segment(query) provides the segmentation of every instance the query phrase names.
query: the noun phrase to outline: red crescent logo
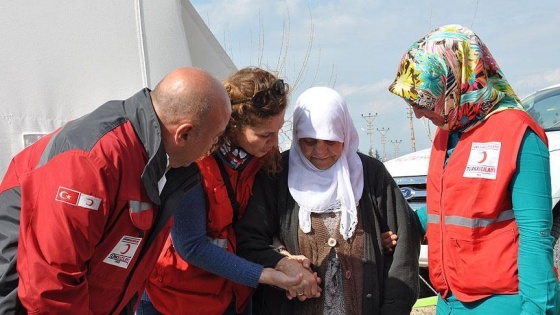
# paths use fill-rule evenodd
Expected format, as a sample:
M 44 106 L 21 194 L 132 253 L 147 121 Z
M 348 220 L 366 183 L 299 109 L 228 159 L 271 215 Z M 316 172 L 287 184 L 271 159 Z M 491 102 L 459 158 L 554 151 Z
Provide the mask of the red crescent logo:
M 129 245 L 131 244 L 125 244 L 126 248 L 127 249 L 122 252 L 121 253 L 121 254 L 125 254 L 129 251 L 131 246 Z
M 476 163 L 480 163 L 479 164 L 484 162 L 487 158 L 487 153 L 486 151 L 482 151 L 482 155 L 483 155 L 481 160 Z

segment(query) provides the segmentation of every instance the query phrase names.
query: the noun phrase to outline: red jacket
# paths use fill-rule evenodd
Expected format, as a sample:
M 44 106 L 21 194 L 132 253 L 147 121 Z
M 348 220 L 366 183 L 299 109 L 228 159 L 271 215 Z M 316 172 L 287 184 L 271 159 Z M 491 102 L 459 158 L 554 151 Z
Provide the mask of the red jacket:
M 491 116 L 484 122 L 472 130 L 464 133 L 444 167 L 449 132 L 440 130 L 434 140 L 430 159 L 427 188 L 427 201 L 428 219 L 427 236 L 429 244 L 429 252 L 430 278 L 437 291 L 445 298 L 451 291 L 460 301 L 470 302 L 495 294 L 513 294 L 518 292 L 517 261 L 519 235 L 513 212 L 511 197 L 508 186 L 516 170 L 517 159 L 521 141 L 526 130 L 530 128 L 547 144 L 547 139 L 543 130 L 527 113 L 517 110 L 505 110 Z
M 147 291 L 151 301 L 158 311 L 167 314 L 222 314 L 227 308 L 235 294 L 237 311 L 241 312 L 245 307 L 254 289 L 236 283 L 192 265 L 182 259 L 175 250 L 169 236 L 147 285 Z M 212 155 L 197 162 L 203 177 L 203 184 L 208 203 L 207 214 L 207 234 L 217 244 L 222 244 L 224 248 L 231 252 L 235 253 L 236 239 L 232 224 L 233 211 L 226 187 L 218 166 Z M 229 167 L 224 166 L 228 173 L 239 203 L 239 218 L 244 214 L 252 189 L 255 176 L 263 164 L 255 158 L 240 172 L 233 170 Z
M 174 207 L 173 202 L 167 202 L 164 208 L 157 207 L 161 202 L 156 182 L 163 176 L 167 161 L 165 151 L 159 137 L 152 134 L 159 125 L 149 97 L 149 90 L 145 89 L 127 101 L 111 101 L 85 117 L 71 122 L 58 131 L 43 138 L 14 157 L 0 188 L 0 194 L 7 196 L 12 192 L 19 191 L 20 199 L 11 199 L 13 205 L 1 204 L 3 212 L 5 207 L 19 208 L 20 229 L 17 253 L 17 269 L 19 276 L 18 294 L 23 306 L 32 314 L 113 314 L 132 309 L 143 291 L 145 282 L 161 250 L 170 227 L 169 219 L 154 220 L 162 212 Z M 177 183 L 170 176 L 167 183 Z M 186 181 L 177 177 L 180 182 Z

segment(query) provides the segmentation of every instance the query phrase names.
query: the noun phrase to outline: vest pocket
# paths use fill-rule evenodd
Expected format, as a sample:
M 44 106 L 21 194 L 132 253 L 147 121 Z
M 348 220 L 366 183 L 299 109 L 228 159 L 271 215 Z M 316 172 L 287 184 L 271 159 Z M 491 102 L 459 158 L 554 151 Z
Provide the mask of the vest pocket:
M 444 268 L 452 290 L 457 290 L 463 293 L 474 295 L 501 293 L 511 293 L 517 291 L 517 271 L 518 237 L 517 228 L 508 227 L 493 231 L 487 235 L 470 238 L 451 232 L 442 241 L 447 243 L 444 247 Z
M 164 253 L 160 257 L 156 266 L 157 271 L 151 275 L 157 274 L 157 280 L 165 290 L 187 295 L 192 294 L 207 294 L 218 295 L 223 293 L 223 286 L 227 285 L 225 279 L 188 263 L 179 256 L 169 241 L 165 247 Z
M 208 197 L 210 200 L 208 207 L 210 208 L 207 213 L 208 227 L 207 225 L 209 237 L 217 238 L 221 238 L 225 237 L 222 233 L 226 228 L 232 224 L 233 220 L 232 221 L 233 212 L 230 200 L 225 186 L 220 186 L 215 188 L 214 189 L 214 194 L 210 194 Z
M 152 226 L 154 222 L 155 214 L 156 210 L 154 209 L 154 205 L 150 202 L 145 202 L 133 200 L 128 201 L 129 209 L 129 214 L 132 222 L 134 226 L 143 231 L 149 230 Z

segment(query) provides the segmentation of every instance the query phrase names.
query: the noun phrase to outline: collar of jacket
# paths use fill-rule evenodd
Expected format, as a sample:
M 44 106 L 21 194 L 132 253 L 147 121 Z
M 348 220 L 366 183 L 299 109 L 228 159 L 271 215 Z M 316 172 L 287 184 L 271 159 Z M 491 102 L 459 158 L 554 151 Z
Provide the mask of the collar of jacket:
M 149 197 L 155 204 L 160 205 L 161 201 L 158 188 L 158 181 L 164 176 L 167 165 L 167 155 L 162 140 L 162 134 L 159 120 L 156 114 L 151 100 L 150 93 L 151 92 L 148 88 L 144 88 L 133 96 L 125 101 L 124 109 L 128 118 L 132 124 L 148 155 L 148 161 L 141 176 L 144 186 Z M 137 106 L 127 106 L 128 103 L 133 103 Z

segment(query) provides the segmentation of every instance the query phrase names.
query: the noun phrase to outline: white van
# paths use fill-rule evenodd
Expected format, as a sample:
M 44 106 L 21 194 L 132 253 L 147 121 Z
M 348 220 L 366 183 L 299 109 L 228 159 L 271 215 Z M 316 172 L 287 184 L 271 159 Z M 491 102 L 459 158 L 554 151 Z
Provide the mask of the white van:
M 560 235 L 560 83 L 537 91 L 525 97 L 522 101 L 529 114 L 543 127 L 546 132 L 549 143 L 551 179 L 552 197 L 552 204 L 554 216 L 554 222 L 552 233 L 557 240 Z M 411 206 L 415 210 L 425 205 L 426 199 L 426 178 L 431 148 L 411 153 L 385 162 L 386 167 L 400 187 L 403 194 Z M 420 255 L 420 267 L 428 269 L 427 253 L 427 244 L 423 244 Z M 560 242 L 556 242 L 554 253 L 554 261 L 556 268 L 560 270 Z M 427 275 L 426 269 L 420 275 Z

